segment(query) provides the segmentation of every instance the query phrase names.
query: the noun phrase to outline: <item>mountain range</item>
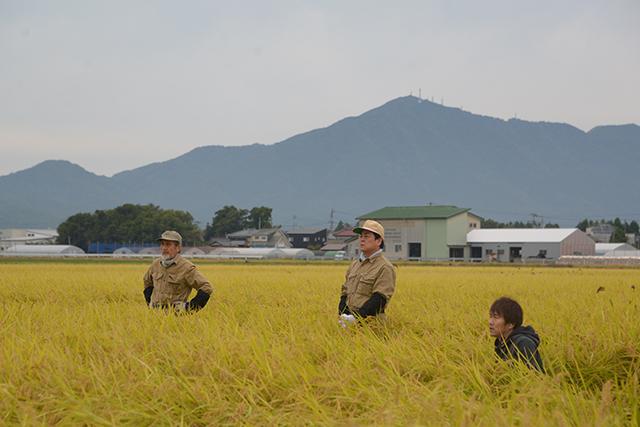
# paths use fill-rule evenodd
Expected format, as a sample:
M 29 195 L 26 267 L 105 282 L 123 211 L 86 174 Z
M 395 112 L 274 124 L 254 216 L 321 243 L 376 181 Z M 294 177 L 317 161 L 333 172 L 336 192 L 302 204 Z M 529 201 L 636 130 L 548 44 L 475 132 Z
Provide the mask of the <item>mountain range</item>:
M 150 164 L 109 177 L 96 175 L 68 161 L 49 160 L 27 169 L 0 177 L 0 227 L 55 227 L 72 214 L 116 207 L 123 203 L 153 203 L 162 207 L 187 210 L 204 226 L 220 207 L 231 204 L 245 208 L 264 205 L 274 208 L 274 222 L 289 227 L 293 225 L 328 225 L 330 210 L 335 209 L 340 217 L 351 221 L 358 215 L 386 206 L 433 204 L 449 204 L 470 208 L 477 214 L 498 219 L 513 219 L 516 214 L 539 213 L 549 221 L 573 226 L 583 217 L 640 216 L 640 190 L 634 175 L 640 164 L 640 127 L 634 124 L 596 127 L 586 132 L 568 124 L 492 118 L 408 96 L 395 99 L 356 117 L 345 118 L 325 128 L 310 131 L 271 145 L 223 146 L 202 146 L 168 161 Z

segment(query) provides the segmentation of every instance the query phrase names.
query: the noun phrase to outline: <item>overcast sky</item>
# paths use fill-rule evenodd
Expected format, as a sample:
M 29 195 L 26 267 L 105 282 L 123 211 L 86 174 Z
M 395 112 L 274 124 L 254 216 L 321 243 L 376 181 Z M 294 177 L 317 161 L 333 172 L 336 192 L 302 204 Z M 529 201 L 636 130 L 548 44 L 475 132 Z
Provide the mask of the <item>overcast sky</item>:
M 413 92 L 472 112 L 504 118 L 566 122 L 585 130 L 601 124 L 640 123 L 640 0 L 496 1 L 269 1 L 92 1 L 0 0 L 0 175 L 27 168 L 47 159 L 67 159 L 93 172 L 106 175 L 175 157 L 201 145 L 271 144 L 315 128 L 324 127 L 344 117 L 358 115 L 389 100 Z

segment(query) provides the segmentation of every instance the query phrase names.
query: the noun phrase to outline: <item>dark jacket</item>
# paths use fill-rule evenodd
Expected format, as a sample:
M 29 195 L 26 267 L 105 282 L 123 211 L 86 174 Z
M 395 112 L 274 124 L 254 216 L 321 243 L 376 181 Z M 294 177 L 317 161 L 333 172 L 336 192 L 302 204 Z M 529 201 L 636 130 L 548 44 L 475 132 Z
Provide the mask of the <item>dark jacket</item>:
M 498 337 L 495 341 L 495 350 L 497 355 L 504 360 L 511 358 L 522 361 L 529 367 L 544 373 L 544 369 L 542 360 L 538 351 L 538 347 L 540 343 L 540 338 L 532 326 L 521 326 L 514 329 L 510 335 L 505 339 Z

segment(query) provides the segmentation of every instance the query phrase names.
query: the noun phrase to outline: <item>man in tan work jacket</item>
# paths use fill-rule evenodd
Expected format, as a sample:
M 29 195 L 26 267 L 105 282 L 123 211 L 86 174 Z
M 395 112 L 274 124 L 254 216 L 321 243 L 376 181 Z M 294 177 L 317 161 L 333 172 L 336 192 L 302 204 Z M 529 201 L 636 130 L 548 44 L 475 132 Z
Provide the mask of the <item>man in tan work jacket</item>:
M 371 316 L 378 316 L 383 317 L 385 309 L 395 290 L 396 275 L 393 265 L 383 256 L 384 242 L 384 227 L 379 223 L 372 220 L 367 220 L 360 226 L 352 230 L 360 235 L 360 245 L 361 253 L 359 258 L 353 261 L 346 273 L 346 279 L 342 287 L 339 305 L 340 323 L 343 326 Z
M 196 268 L 194 264 L 183 258 L 180 254 L 182 239 L 181 235 L 175 231 L 165 231 L 159 239 L 162 256 L 153 262 L 144 276 L 144 294 L 147 304 L 152 308 L 173 308 L 177 311 L 194 311 L 203 308 L 207 303 L 213 291 L 211 284 Z M 190 302 L 188 298 L 193 288 L 197 292 L 195 296 Z

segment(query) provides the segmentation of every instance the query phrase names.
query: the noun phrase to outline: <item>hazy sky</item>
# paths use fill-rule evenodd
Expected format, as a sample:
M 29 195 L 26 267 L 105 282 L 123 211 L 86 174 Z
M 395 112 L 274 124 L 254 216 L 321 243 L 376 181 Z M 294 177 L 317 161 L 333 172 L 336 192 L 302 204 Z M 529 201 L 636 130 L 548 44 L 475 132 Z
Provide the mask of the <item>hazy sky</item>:
M 567 122 L 585 130 L 601 124 L 640 123 L 640 0 L 500 1 L 257 1 L 92 1 L 0 0 L 0 175 L 30 167 L 46 159 L 67 159 L 95 173 L 106 175 L 175 157 L 201 145 L 241 145 L 255 143 L 274 143 L 301 132 L 328 125 L 344 117 L 358 115 L 389 100 L 422 89 L 422 95 L 476 113 L 505 118 Z

